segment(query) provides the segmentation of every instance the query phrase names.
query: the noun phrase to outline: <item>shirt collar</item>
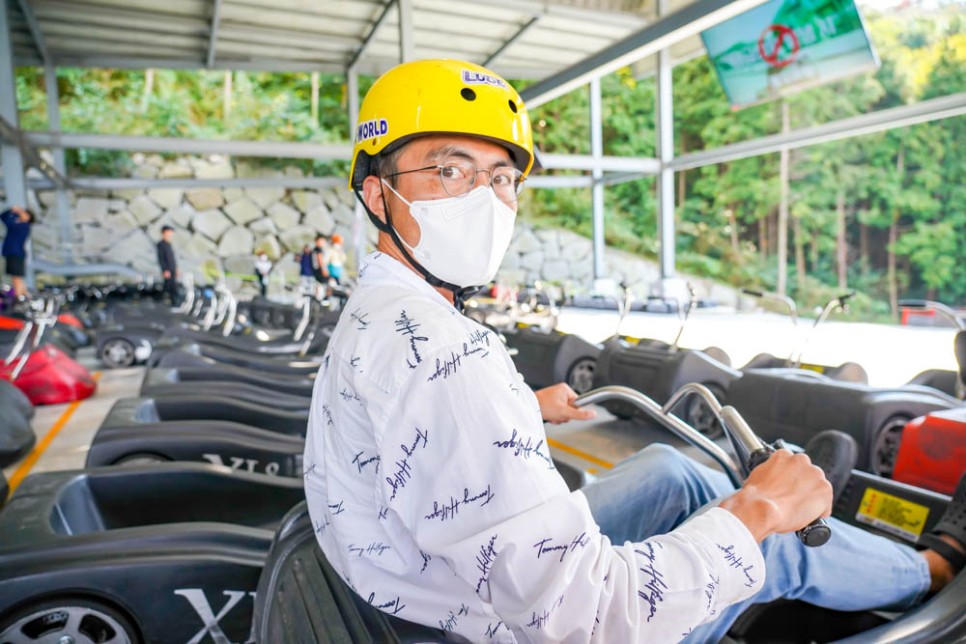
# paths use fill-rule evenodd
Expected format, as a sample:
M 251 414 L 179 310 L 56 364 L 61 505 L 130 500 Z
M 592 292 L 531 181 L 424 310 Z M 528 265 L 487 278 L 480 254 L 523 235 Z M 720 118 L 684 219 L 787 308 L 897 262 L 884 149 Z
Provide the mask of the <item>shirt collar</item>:
M 395 286 L 403 285 L 408 289 L 422 294 L 449 308 L 453 308 L 452 304 L 416 273 L 398 260 L 380 251 L 376 251 L 363 258 L 359 274 L 359 286 L 375 285 L 389 283 Z

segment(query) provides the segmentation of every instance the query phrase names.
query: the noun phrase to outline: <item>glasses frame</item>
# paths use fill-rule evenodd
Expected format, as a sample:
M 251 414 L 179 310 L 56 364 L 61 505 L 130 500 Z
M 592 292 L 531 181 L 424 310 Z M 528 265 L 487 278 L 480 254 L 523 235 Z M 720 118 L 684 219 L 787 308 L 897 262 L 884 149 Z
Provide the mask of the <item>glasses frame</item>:
M 390 178 L 402 175 L 433 170 L 437 171 L 441 186 L 448 196 L 458 198 L 465 196 L 470 193 L 477 182 L 476 178 L 480 172 L 485 172 L 488 176 L 488 187 L 493 188 L 494 171 L 504 167 L 512 169 L 519 173 L 519 178 L 515 183 L 514 197 L 512 202 L 516 202 L 518 198 L 525 186 L 526 177 L 518 169 L 513 166 L 501 166 L 491 169 L 480 169 L 470 162 L 461 162 L 473 169 L 473 181 L 468 184 L 468 189 L 464 193 L 457 195 L 451 195 L 446 189 L 446 185 L 442 172 L 446 167 L 459 166 L 461 163 L 454 162 L 429 165 L 424 167 L 396 172 L 384 175 L 385 178 Z M 494 188 L 494 190 L 498 197 L 501 195 Z

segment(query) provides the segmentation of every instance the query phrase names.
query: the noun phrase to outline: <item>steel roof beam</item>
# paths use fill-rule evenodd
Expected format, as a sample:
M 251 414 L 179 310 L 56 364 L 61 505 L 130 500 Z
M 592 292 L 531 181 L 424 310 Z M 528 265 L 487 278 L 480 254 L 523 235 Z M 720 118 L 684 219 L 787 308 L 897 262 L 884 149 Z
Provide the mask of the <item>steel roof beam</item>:
M 966 115 L 966 91 L 951 95 L 838 120 L 821 125 L 763 137 L 750 141 L 723 146 L 710 150 L 684 154 L 677 157 L 667 165 L 675 171 L 687 170 L 780 151 L 784 148 L 794 149 L 912 125 L 925 122 L 958 116 Z
M 661 166 L 658 159 L 643 157 L 631 157 L 603 156 L 596 158 L 592 155 L 548 154 L 540 152 L 539 159 L 545 169 L 590 170 L 599 170 L 605 172 L 612 172 L 635 173 L 646 175 L 655 175 L 659 173 Z
M 391 9 L 397 0 L 387 0 L 382 9 L 380 14 L 370 28 L 368 32 L 363 39 L 361 44 L 355 52 L 346 67 L 348 69 L 354 68 L 364 53 L 366 49 L 372 41 L 376 33 L 387 18 Z
M 695 2 L 669 15 L 574 65 L 550 76 L 523 91 L 522 96 L 528 108 L 534 108 L 588 83 L 591 78 L 600 77 L 671 46 L 680 41 L 763 3 L 766 0 L 696 0 Z
M 214 0 L 214 4 L 213 8 L 209 33 L 210 34 L 208 47 L 205 67 L 212 70 L 216 55 L 218 33 L 220 25 L 222 0 Z
M 40 55 L 42 63 L 45 67 L 51 64 L 51 58 L 42 33 L 31 6 L 29 0 L 18 0 L 18 5 L 27 23 L 36 49 Z
M 342 177 L 263 177 L 219 179 L 172 178 L 168 179 L 111 178 L 89 177 L 80 177 L 72 180 L 72 186 L 77 189 L 106 191 L 111 190 L 168 188 L 194 189 L 199 188 L 242 188 L 281 187 L 291 189 L 319 189 L 337 187 L 345 187 L 348 178 Z
M 507 40 L 493 53 L 482 63 L 482 66 L 487 67 L 499 56 L 529 30 L 539 19 L 539 15 L 533 16 L 525 23 Z
M 351 156 L 351 146 L 347 144 L 322 144 L 291 142 L 184 139 L 160 137 L 44 132 L 24 132 L 24 139 L 32 146 L 115 150 L 120 151 L 201 154 L 221 154 L 233 156 L 317 159 L 322 160 L 349 160 Z

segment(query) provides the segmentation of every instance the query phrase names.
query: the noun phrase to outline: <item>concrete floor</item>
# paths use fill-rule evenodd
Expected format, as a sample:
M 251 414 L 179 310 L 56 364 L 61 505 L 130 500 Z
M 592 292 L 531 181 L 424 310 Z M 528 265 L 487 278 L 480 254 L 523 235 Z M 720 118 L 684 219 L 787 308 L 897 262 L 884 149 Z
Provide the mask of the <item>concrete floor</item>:
M 97 389 L 93 396 L 76 404 L 71 403 L 36 407 L 36 413 L 31 423 L 37 436 L 36 454 L 44 445 L 50 431 L 57 431 L 44 450 L 32 465 L 28 462 L 33 455 L 4 469 L 4 474 L 11 485 L 23 477 L 25 466 L 30 465 L 27 474 L 48 471 L 54 471 L 84 468 L 87 453 L 92 437 L 116 400 L 123 397 L 137 396 L 144 373 L 144 367 L 116 370 L 98 371 L 99 363 L 94 356 L 93 349 L 85 348 L 78 352 L 78 361 L 86 367 L 98 378 Z

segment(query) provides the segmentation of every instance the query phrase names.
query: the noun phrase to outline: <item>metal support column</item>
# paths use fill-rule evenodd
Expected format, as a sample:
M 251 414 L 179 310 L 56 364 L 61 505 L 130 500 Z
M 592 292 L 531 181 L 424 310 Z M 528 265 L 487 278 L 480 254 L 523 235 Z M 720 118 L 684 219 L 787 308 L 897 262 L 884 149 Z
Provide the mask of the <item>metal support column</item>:
M 58 184 L 55 189 L 55 205 L 59 227 L 59 237 L 62 259 L 65 264 L 73 264 L 74 235 L 69 196 L 63 184 Z M 47 64 L 44 70 L 47 101 L 48 129 L 53 132 L 59 132 L 61 128 L 59 108 L 59 94 L 56 76 L 56 70 L 52 64 Z M 65 155 L 65 150 L 57 145 L 51 149 L 55 171 L 62 176 L 67 177 Z
M 593 242 L 593 276 L 596 281 L 604 277 L 604 253 L 605 249 L 604 230 L 604 195 L 603 170 L 599 167 L 595 167 L 592 172 L 593 181 L 592 190 L 592 220 Z M 596 163 L 603 157 L 601 91 L 599 78 L 593 78 L 589 84 L 590 126 L 591 154 Z
M 9 15 L 8 8 L 11 3 L 5 1 L 0 3 L 0 116 L 19 132 L 19 123 L 16 96 L 16 89 Z M 17 205 L 27 207 L 23 157 L 20 149 L 15 141 L 5 141 L 2 146 L 2 162 L 6 205 Z
M 346 87 L 349 124 L 349 141 L 354 143 L 355 139 L 360 106 L 358 76 L 358 72 L 354 65 L 347 69 L 346 76 Z M 355 204 L 352 231 L 352 244 L 356 270 L 360 267 L 360 260 L 365 254 L 367 216 L 361 203 L 356 200 Z
M 656 107 L 657 153 L 661 166 L 657 184 L 659 253 L 660 276 L 662 281 L 675 276 L 675 231 L 674 170 L 668 165 L 674 158 L 674 148 L 672 80 L 672 67 L 670 51 L 663 48 L 658 54 L 656 81 L 657 103 Z M 660 2 L 659 6 L 663 8 L 664 2 Z
M 16 95 L 15 72 L 13 62 L 13 57 L 9 10 L 11 3 L 4 1 L 0 3 L 0 116 L 16 130 L 19 138 L 19 124 Z M 6 207 L 14 205 L 27 207 L 27 198 L 23 156 L 17 141 L 5 141 L 2 146 L 2 164 Z M 28 256 L 26 278 L 27 285 L 32 286 L 34 282 L 34 273 L 30 257 L 32 250 L 28 242 L 27 252 Z
M 415 59 L 415 51 L 413 21 L 412 0 L 397 0 L 399 34 L 400 62 L 407 62 Z

